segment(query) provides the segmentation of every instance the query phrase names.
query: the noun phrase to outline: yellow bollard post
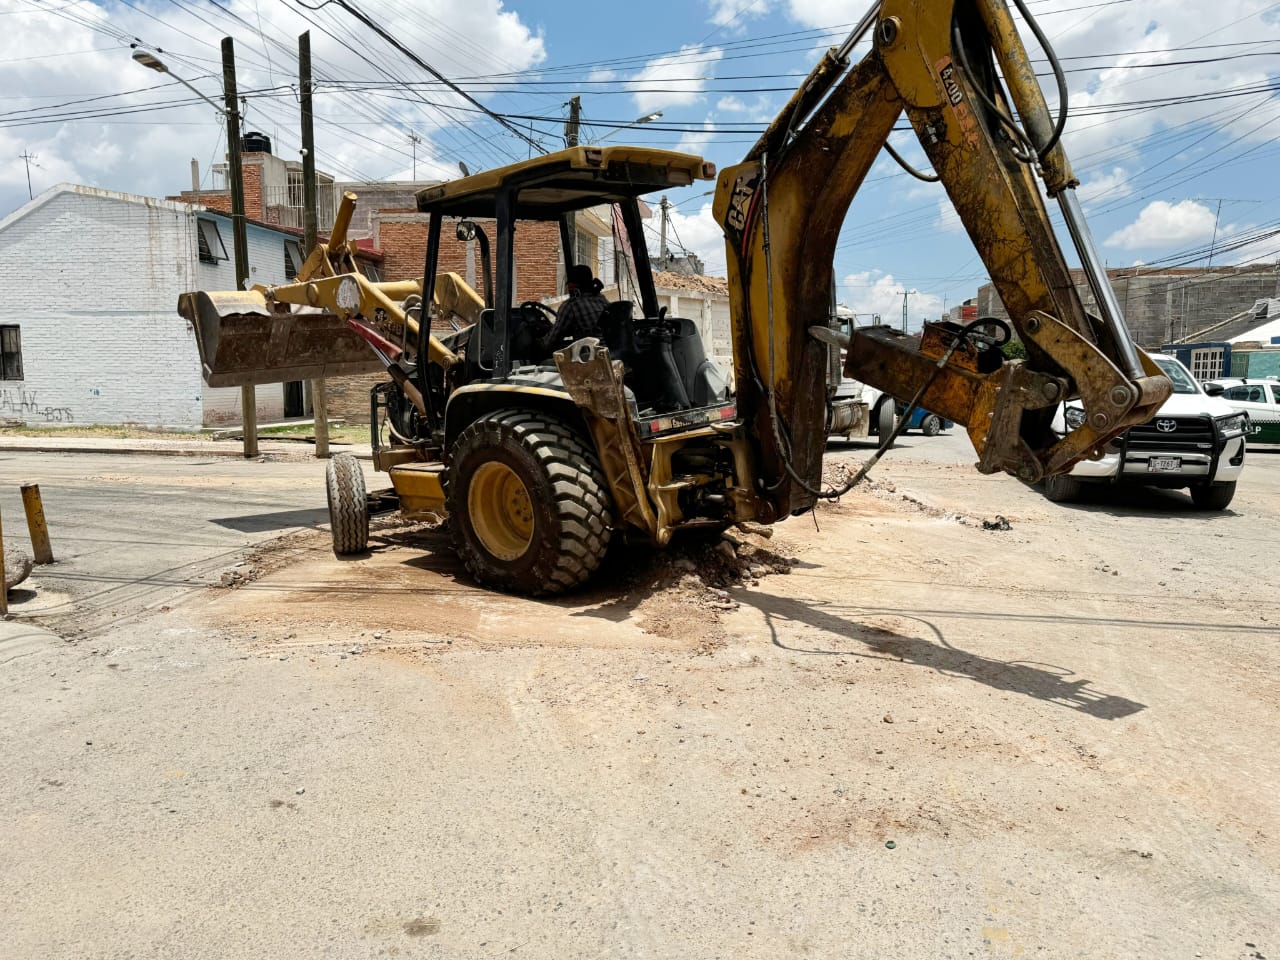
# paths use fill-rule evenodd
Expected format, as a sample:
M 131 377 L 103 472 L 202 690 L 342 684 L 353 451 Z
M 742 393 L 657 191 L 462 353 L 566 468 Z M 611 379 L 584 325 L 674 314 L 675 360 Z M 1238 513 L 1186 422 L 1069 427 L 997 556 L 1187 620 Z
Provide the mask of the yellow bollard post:
M 20 488 L 32 545 L 34 562 L 38 564 L 48 564 L 54 562 L 47 524 L 44 513 L 38 484 L 23 484 Z
M 0 616 L 8 617 L 8 592 L 4 560 L 3 535 L 2 523 L 0 523 Z

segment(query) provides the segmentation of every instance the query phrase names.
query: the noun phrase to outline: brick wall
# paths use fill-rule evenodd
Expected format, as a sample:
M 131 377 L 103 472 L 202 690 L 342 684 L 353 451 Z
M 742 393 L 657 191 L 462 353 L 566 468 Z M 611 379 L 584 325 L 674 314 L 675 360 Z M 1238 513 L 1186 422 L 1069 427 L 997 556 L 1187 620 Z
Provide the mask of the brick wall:
M 527 222 L 519 224 L 515 237 L 516 284 L 515 301 L 557 296 L 561 267 L 561 259 L 558 224 L 551 222 Z M 424 265 L 429 217 L 414 213 L 381 211 L 373 215 L 374 239 L 384 258 L 384 279 L 391 280 L 421 277 Z M 456 221 L 449 217 L 442 227 L 438 269 L 457 273 L 465 278 L 476 280 L 475 286 L 480 290 L 478 249 L 471 257 L 472 267 L 468 268 L 468 244 L 458 240 L 454 228 Z M 491 221 L 478 221 L 489 236 L 491 250 L 496 261 L 496 228 Z
M 370 391 L 375 385 L 388 379 L 385 373 L 331 378 L 326 380 L 329 417 L 334 418 L 341 418 L 352 424 L 365 424 L 369 423 L 370 399 Z
M 243 188 L 245 204 L 245 215 L 249 218 L 267 222 L 264 194 L 262 154 L 248 154 L 243 157 L 242 165 Z

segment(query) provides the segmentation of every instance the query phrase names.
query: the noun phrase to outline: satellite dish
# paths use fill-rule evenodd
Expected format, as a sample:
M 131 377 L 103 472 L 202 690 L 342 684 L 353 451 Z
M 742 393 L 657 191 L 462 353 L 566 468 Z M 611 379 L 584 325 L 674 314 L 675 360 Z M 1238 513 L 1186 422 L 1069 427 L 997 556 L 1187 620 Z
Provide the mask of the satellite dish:
M 460 170 L 464 177 L 470 176 L 470 172 L 465 162 L 459 161 L 458 166 Z

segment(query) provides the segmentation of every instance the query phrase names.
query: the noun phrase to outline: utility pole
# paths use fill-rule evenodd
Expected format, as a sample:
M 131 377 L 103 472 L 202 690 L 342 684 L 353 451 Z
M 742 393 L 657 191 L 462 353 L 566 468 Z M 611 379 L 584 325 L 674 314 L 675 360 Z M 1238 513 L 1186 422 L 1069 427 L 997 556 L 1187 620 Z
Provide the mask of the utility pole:
M 665 263 L 668 255 L 667 238 L 668 220 L 670 205 L 667 196 L 662 196 L 660 206 L 660 260 Z
M 24 147 L 24 153 L 18 156 L 25 161 L 26 168 L 26 172 L 28 183 L 29 195 L 29 199 L 33 199 L 32 181 L 31 180 L 30 169 L 32 162 L 38 159 L 38 155 L 31 155 Z
M 1216 207 L 1213 231 L 1207 258 L 1206 270 L 1211 269 L 1215 250 L 1217 233 L 1218 233 L 1221 209 L 1224 203 L 1258 203 L 1262 201 L 1254 200 L 1244 200 L 1233 198 L 1215 198 L 1197 197 L 1192 199 L 1196 201 L 1209 202 L 1216 202 Z
M 1217 202 L 1213 232 L 1209 249 L 1206 269 L 1211 268 L 1218 229 L 1221 209 L 1224 200 L 1218 197 Z
M 408 135 L 411 145 L 413 161 L 412 172 L 412 179 L 416 182 L 416 146 L 421 142 L 421 138 L 417 134 L 411 130 Z
M 233 38 L 224 36 L 221 44 L 225 111 L 227 126 L 228 158 L 231 192 L 234 259 L 237 290 L 247 290 L 249 277 L 241 153 L 240 106 L 237 91 Z M 258 455 L 255 385 L 249 384 L 241 386 L 243 454 L 247 459 Z
M 564 137 L 567 148 L 578 147 L 580 137 L 581 99 L 579 95 L 574 95 L 569 102 L 569 114 L 564 127 Z M 566 238 L 573 248 L 565 251 L 564 262 L 568 264 L 576 264 L 578 260 L 576 223 L 576 213 L 570 212 L 563 215 L 562 237 Z
M 564 131 L 564 138 L 567 147 L 575 147 L 579 145 L 580 133 L 581 101 L 580 96 L 576 95 L 569 100 L 569 116 L 565 123 Z
M 304 257 L 309 257 L 317 244 L 318 235 L 317 187 L 313 119 L 313 82 L 311 64 L 310 32 L 306 31 L 298 37 L 299 78 L 302 150 L 303 156 Z M 319 376 L 311 381 L 312 412 L 315 434 L 315 456 L 322 459 L 329 458 L 329 436 L 327 410 L 327 391 L 325 379 Z
M 903 292 L 902 321 L 902 333 L 905 334 L 908 332 L 908 299 L 913 291 L 905 290 Z

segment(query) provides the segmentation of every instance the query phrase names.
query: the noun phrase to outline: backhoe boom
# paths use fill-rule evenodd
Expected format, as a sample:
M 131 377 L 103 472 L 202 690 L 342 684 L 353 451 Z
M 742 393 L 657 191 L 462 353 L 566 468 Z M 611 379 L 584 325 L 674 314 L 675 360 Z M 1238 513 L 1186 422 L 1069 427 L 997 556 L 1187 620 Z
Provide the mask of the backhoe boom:
M 1027 362 L 998 362 L 966 331 L 930 326 L 922 337 L 908 337 L 879 328 L 854 332 L 848 351 L 847 374 L 900 398 L 912 397 L 927 384 L 923 403 L 932 410 L 966 425 L 984 471 L 1004 470 L 1028 482 L 1065 470 L 1132 424 L 1148 419 L 1170 391 L 1168 381 L 1132 342 L 1074 198 L 1075 179 L 1058 137 L 1061 124 L 1050 115 L 1004 0 L 884 0 L 869 11 L 844 44 L 828 53 L 741 164 L 721 170 L 713 210 L 726 235 L 739 410 L 759 443 L 757 487 L 777 518 L 810 507 L 820 495 L 826 347 L 808 334 L 810 326 L 826 326 L 831 265 L 848 207 L 904 112 L 975 246 L 1028 353 Z M 1048 215 L 1036 174 L 1060 203 L 1103 316 L 1086 313 Z M 1083 400 L 1087 422 L 1061 439 L 1047 430 L 1055 405 L 1072 396 Z M 847 52 L 868 32 L 873 48 L 858 64 L 849 65 Z M 1027 132 L 1016 126 L 996 72 L 997 62 Z M 936 364 L 958 335 L 967 339 L 939 371 Z

